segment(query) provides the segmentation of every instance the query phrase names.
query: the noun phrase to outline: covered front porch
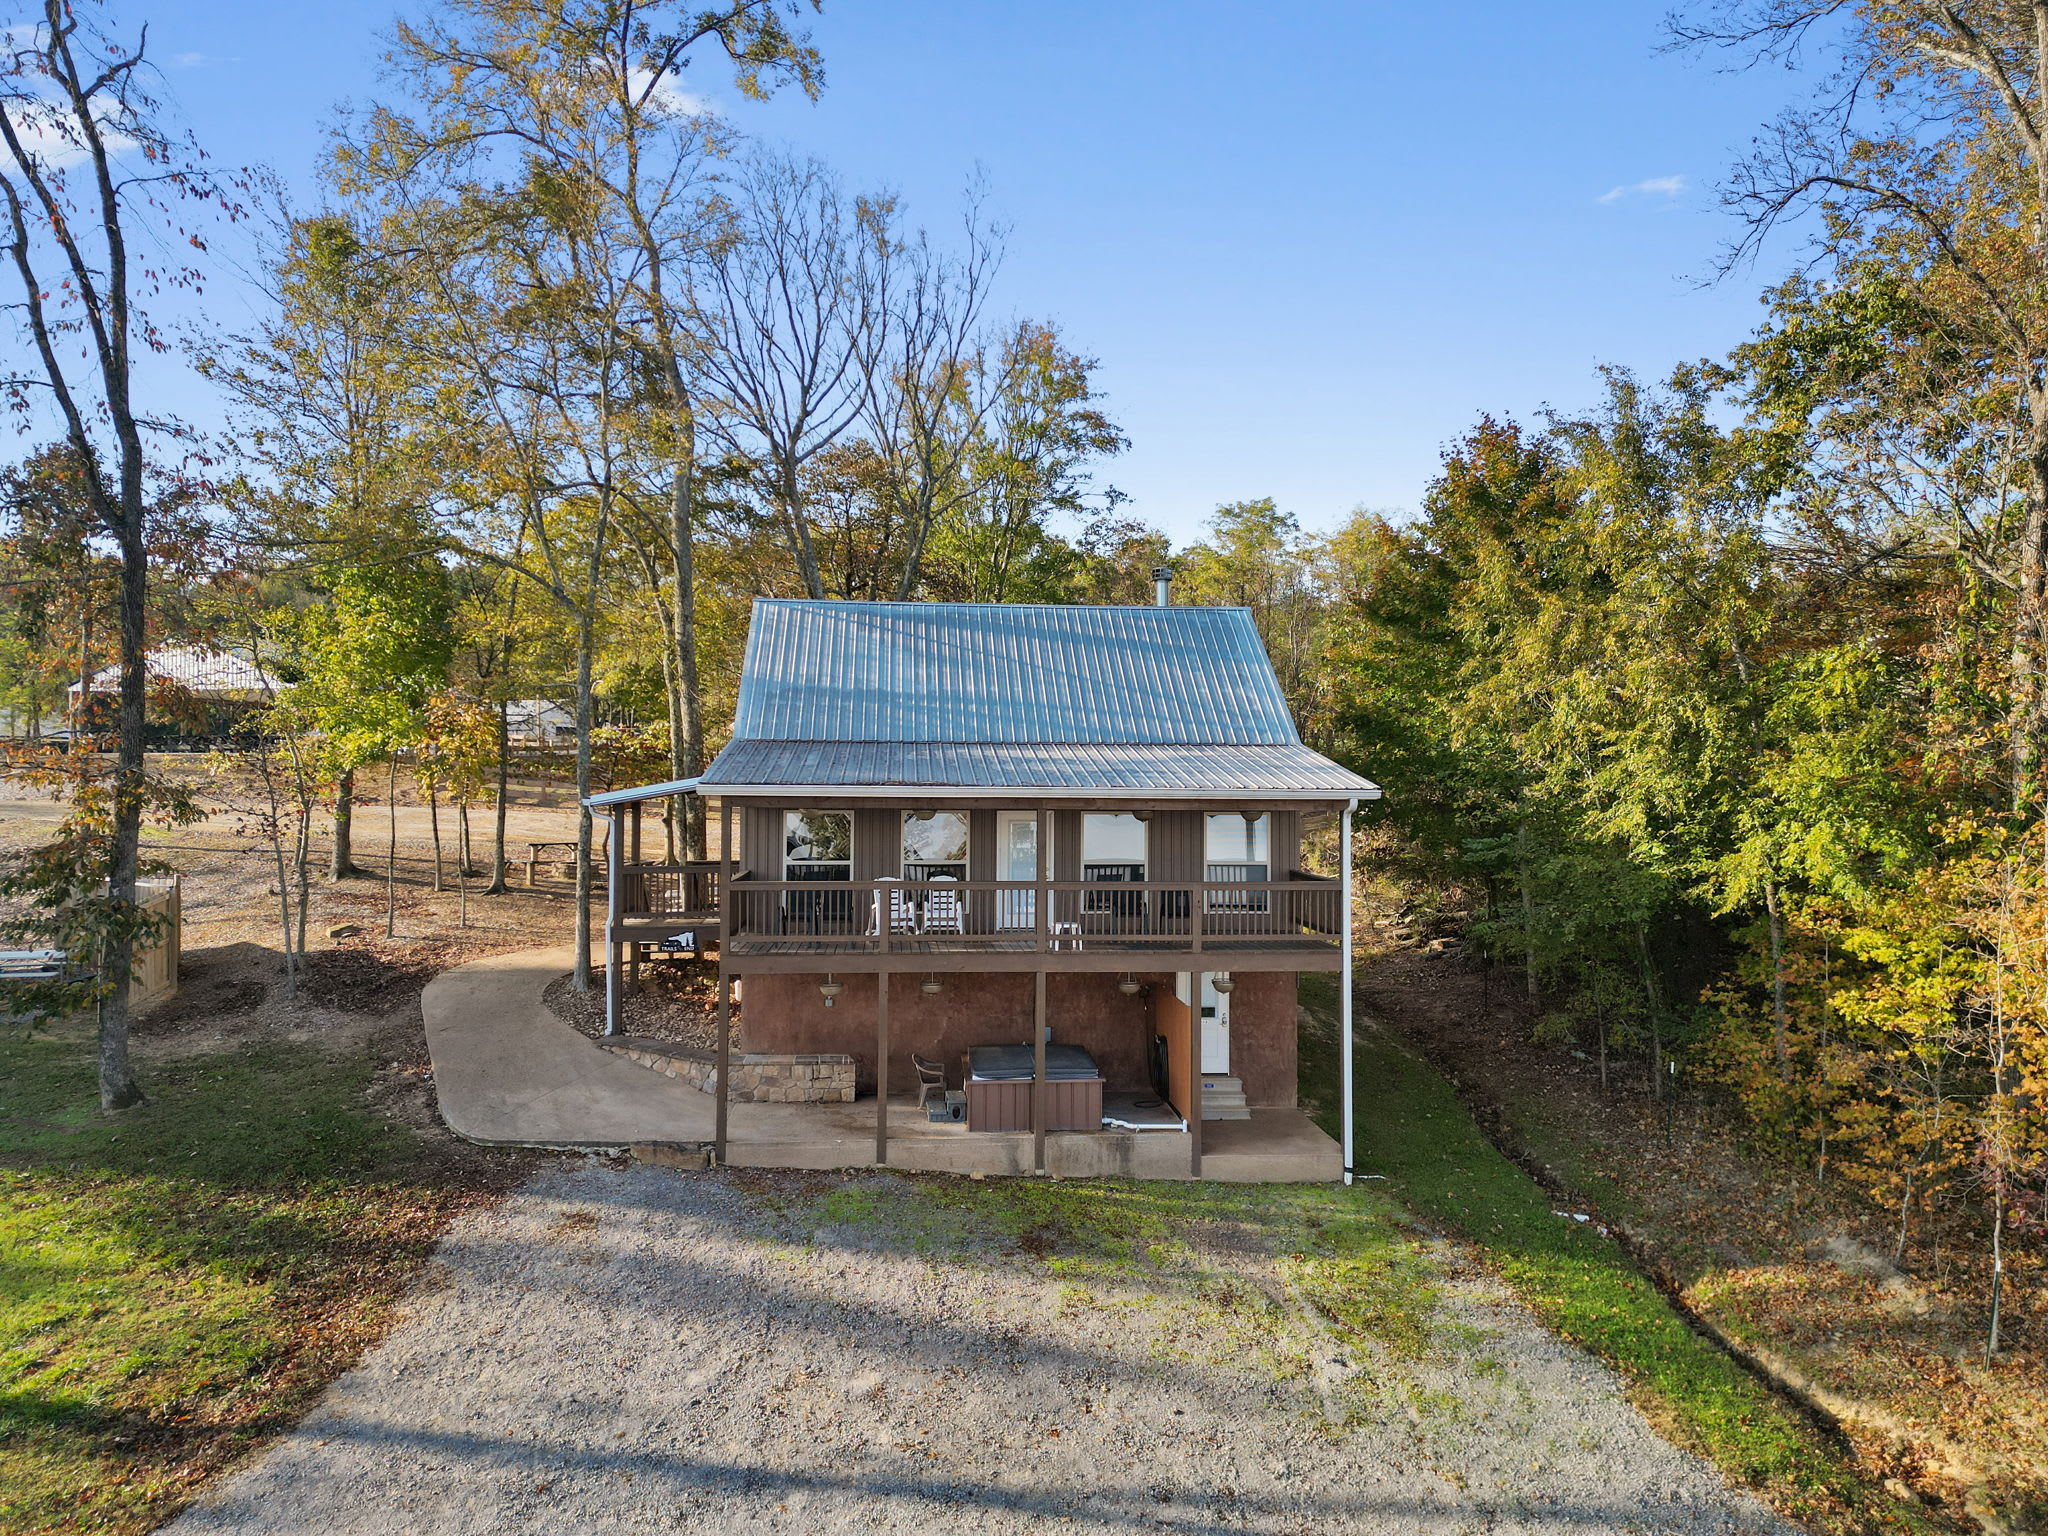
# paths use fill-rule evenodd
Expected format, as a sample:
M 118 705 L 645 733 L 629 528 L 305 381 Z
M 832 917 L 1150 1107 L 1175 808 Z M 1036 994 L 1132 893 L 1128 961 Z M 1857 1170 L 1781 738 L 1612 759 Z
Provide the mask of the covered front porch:
M 634 1148 L 687 1161 L 713 1161 L 721 1129 L 718 1098 L 626 1058 L 630 1037 L 607 1049 L 571 1028 L 541 1000 L 547 986 L 573 966 L 574 949 L 561 946 L 490 957 L 452 969 L 430 984 L 421 1000 L 442 1114 L 455 1133 L 484 1144 L 609 1151 Z M 1230 1182 L 1333 1181 L 1341 1175 L 1340 1149 L 1299 1109 L 1254 1107 L 1247 1120 L 1195 1122 L 1196 1129 L 1059 1131 L 969 1132 L 963 1124 L 931 1122 L 908 1093 L 841 1104 L 730 1102 L 724 1110 L 724 1161 L 731 1166 L 833 1169 L 875 1165 L 878 1121 L 885 1128 L 887 1166 L 908 1171 L 994 1176 L 1028 1174 L 1184 1179 L 1193 1176 L 1196 1138 L 1200 1136 L 1200 1177 Z

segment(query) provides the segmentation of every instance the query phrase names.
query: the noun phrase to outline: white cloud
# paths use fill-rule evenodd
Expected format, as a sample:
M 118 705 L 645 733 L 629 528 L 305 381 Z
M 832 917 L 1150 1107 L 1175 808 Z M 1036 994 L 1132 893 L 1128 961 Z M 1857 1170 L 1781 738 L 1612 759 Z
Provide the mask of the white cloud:
M 1596 200 L 1602 204 L 1609 204 L 1630 196 L 1655 196 L 1674 197 L 1684 190 L 1687 179 L 1682 175 L 1669 175 L 1646 179 L 1635 184 L 1615 186 Z
M 47 168 L 62 170 L 89 160 L 89 151 L 66 126 L 55 105 L 17 103 L 12 106 L 16 131 L 25 153 Z M 121 154 L 136 148 L 137 140 L 104 122 L 101 126 L 102 138 L 111 154 Z
M 713 98 L 684 90 L 671 73 L 656 82 L 650 98 L 664 110 L 675 115 L 696 117 L 716 114 L 719 108 Z M 636 94 L 646 88 L 649 82 L 649 72 L 635 69 L 629 78 L 630 87 Z
M 172 67 L 182 69 L 198 68 L 210 65 L 240 63 L 240 58 L 210 55 L 202 52 L 191 51 L 172 54 L 167 61 Z

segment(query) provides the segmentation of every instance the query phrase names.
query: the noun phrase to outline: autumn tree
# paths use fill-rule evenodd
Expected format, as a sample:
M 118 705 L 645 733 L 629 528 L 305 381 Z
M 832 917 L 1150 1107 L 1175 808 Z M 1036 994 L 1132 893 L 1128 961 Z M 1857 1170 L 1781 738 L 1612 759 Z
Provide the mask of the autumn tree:
M 816 97 L 823 73 L 800 23 L 818 0 L 731 0 L 701 11 L 672 0 L 460 0 L 426 21 L 401 24 L 392 61 L 410 100 L 375 114 L 360 142 L 343 153 L 343 184 L 394 180 L 437 185 L 466 180 L 542 207 L 575 291 L 591 296 L 584 323 L 609 329 L 632 364 L 643 448 L 659 465 L 667 601 L 657 604 L 673 657 L 667 672 L 673 776 L 690 778 L 702 767 L 704 726 L 697 658 L 696 550 L 701 520 L 697 502 L 705 386 L 700 376 L 706 326 L 697 309 L 691 276 L 723 238 L 710 183 L 725 132 L 704 114 L 688 88 L 692 67 L 721 54 L 740 93 L 762 99 L 787 82 Z M 702 857 L 702 806 L 690 802 L 690 857 Z
M 148 86 L 152 73 L 143 37 L 127 43 L 101 24 L 90 0 L 43 0 L 0 40 L 0 186 L 10 312 L 18 327 L 16 349 L 0 367 L 0 392 L 28 419 L 55 422 L 79 472 L 81 491 L 118 566 L 116 617 L 119 701 L 112 780 L 71 842 L 93 877 L 76 882 L 82 908 L 99 918 L 98 959 L 102 980 L 99 1066 L 101 1103 L 108 1110 L 129 1107 L 142 1097 L 129 1063 L 130 985 L 136 944 L 152 927 L 136 904 L 141 828 L 151 798 L 144 757 L 145 660 L 149 581 L 152 438 L 159 454 L 176 453 L 178 432 L 138 390 L 138 362 L 167 343 L 139 307 L 156 291 L 197 285 L 197 271 L 155 249 L 205 250 L 204 234 L 183 224 L 179 210 L 233 209 L 231 186 L 207 168 L 193 143 L 174 134 Z M 136 260 L 138 239 L 153 253 Z

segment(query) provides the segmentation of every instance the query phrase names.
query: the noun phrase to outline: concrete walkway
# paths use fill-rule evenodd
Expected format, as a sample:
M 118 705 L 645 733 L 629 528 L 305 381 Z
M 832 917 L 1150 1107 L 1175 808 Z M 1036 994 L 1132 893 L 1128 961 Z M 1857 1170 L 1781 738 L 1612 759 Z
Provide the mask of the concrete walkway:
M 714 1140 L 714 1097 L 603 1049 L 555 1015 L 542 999 L 547 985 L 573 968 L 574 949 L 560 946 L 489 957 L 444 972 L 426 987 L 421 1004 L 441 1114 L 457 1135 L 482 1144 L 610 1150 L 650 1142 L 697 1147 Z M 734 1104 L 729 1107 L 727 1162 L 734 1166 L 827 1169 L 874 1164 L 874 1101 L 852 1105 Z M 1205 1124 L 1204 1177 L 1232 1182 L 1326 1181 L 1341 1173 L 1340 1150 L 1297 1110 L 1257 1109 L 1252 1120 Z M 1032 1139 L 1028 1133 L 970 1133 L 958 1124 L 932 1124 L 908 1100 L 891 1100 L 889 1167 L 914 1171 L 1019 1174 L 1031 1171 Z M 1187 1177 L 1189 1140 L 1183 1132 L 1060 1132 L 1047 1136 L 1047 1171 L 1067 1176 L 1116 1175 L 1166 1179 Z
M 618 1147 L 637 1143 L 706 1141 L 714 1134 L 712 1098 L 601 1049 L 553 1013 L 541 997 L 547 985 L 574 968 L 574 948 L 559 946 L 490 957 L 453 968 L 432 980 L 421 995 L 426 1034 L 443 1119 L 460 1136 L 482 1144 L 572 1148 Z

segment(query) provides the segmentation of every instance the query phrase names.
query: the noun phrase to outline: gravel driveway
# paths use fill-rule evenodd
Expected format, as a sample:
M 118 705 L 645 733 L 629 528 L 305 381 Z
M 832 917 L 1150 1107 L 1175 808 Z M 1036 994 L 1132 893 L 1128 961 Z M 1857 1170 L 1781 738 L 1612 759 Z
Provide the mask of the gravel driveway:
M 397 1329 L 293 1432 L 211 1490 L 170 1531 L 368 1536 L 509 1533 L 1167 1530 L 1202 1533 L 1790 1531 L 1704 1465 L 1654 1436 L 1604 1369 L 1554 1339 L 1453 1252 L 1403 1229 L 1373 1191 L 928 1181 L 882 1175 L 694 1174 L 579 1159 L 553 1166 L 509 1201 L 456 1227 Z

